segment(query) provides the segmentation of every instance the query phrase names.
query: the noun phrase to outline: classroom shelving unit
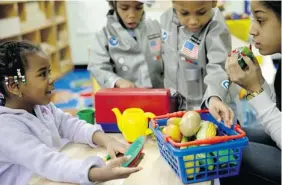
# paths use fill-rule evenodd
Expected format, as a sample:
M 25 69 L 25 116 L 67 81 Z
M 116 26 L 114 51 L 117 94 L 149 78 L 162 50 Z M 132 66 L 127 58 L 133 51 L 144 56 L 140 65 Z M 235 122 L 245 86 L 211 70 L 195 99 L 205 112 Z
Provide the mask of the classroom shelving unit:
M 66 2 L 64 1 L 51 0 L 47 1 L 34 1 L 22 0 L 12 1 L 0 0 L 0 42 L 11 40 L 26 40 L 41 46 L 41 47 L 50 58 L 52 69 L 52 74 L 55 79 L 58 79 L 73 69 L 70 44 L 69 43 L 67 15 L 66 12 Z

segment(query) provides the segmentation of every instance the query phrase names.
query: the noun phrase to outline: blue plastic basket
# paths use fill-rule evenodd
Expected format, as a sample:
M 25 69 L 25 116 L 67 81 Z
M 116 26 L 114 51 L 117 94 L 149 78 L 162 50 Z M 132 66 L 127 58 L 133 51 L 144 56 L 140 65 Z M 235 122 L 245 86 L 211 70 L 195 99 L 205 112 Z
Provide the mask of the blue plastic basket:
M 240 168 L 242 157 L 242 149 L 248 145 L 248 141 L 247 137 L 244 137 L 214 144 L 201 146 L 188 147 L 184 149 L 181 149 L 172 145 L 161 132 L 161 127 L 166 125 L 168 118 L 163 119 L 165 117 L 173 114 L 167 114 L 169 115 L 159 116 L 150 122 L 150 128 L 152 129 L 157 141 L 160 153 L 184 184 L 187 184 L 212 180 L 217 178 L 221 178 L 238 175 Z M 226 127 L 221 123 L 219 123 L 207 112 L 203 112 L 205 113 L 200 113 L 202 120 L 210 121 L 216 124 L 218 128 L 218 135 L 222 136 L 226 136 L 237 135 L 238 133 L 233 130 Z M 159 120 L 158 117 L 163 117 Z

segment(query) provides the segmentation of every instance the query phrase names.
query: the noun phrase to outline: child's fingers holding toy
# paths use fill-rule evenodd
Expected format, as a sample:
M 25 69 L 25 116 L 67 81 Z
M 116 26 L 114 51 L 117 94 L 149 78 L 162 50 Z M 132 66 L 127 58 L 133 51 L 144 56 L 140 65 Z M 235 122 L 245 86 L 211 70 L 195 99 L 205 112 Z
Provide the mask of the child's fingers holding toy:
M 116 157 L 116 155 L 120 153 L 123 154 L 127 151 L 128 147 L 129 146 L 125 144 L 118 141 L 114 139 L 112 140 L 108 143 L 106 147 L 107 149 L 107 151 L 111 159 L 117 158 Z
M 110 160 L 107 166 L 109 166 L 111 168 L 122 166 L 120 165 L 126 162 L 130 159 L 131 156 L 122 156 L 124 157 L 120 157 L 115 159 Z
M 126 178 L 132 174 L 142 170 L 142 168 L 140 167 L 133 167 L 129 168 L 125 167 L 121 167 L 121 165 L 129 160 L 131 156 L 123 156 L 125 157 L 121 157 L 113 159 L 110 160 L 105 167 L 101 168 L 91 168 L 89 174 L 89 179 L 94 182 L 103 182 L 111 180 L 118 179 Z
M 124 157 L 117 158 L 109 161 L 107 167 L 111 169 L 112 172 L 115 179 L 125 178 L 129 176 L 130 174 L 135 173 L 141 170 L 143 168 L 141 167 L 133 167 L 129 168 L 125 167 L 121 167 L 122 164 L 128 161 L 131 157 L 132 156 L 122 156 Z

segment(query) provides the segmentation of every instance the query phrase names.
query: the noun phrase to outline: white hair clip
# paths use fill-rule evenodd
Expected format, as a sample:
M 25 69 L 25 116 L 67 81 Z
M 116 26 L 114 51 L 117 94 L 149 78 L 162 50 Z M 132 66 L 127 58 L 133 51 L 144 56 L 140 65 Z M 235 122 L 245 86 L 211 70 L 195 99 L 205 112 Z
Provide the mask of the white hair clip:
M 6 75 L 5 77 L 5 84 L 7 87 L 9 83 L 9 79 Z
M 14 76 L 14 81 L 17 85 L 18 83 L 18 77 L 16 76 Z
M 20 80 L 21 78 L 22 83 L 25 84 L 26 82 L 25 76 L 23 75 L 22 77 L 21 70 L 19 69 L 17 69 L 17 74 L 19 78 Z

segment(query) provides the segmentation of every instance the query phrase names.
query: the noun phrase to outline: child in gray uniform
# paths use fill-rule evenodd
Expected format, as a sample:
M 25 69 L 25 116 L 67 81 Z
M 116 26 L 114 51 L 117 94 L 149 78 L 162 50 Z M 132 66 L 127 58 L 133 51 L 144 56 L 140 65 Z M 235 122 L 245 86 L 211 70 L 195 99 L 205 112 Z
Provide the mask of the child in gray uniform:
M 171 89 L 172 93 L 177 97 L 178 109 L 196 109 L 208 107 L 211 113 L 218 121 L 223 120 L 226 122 L 232 122 L 234 115 L 231 109 L 226 106 L 222 101 L 226 102 L 230 102 L 230 97 L 227 93 L 228 78 L 224 70 L 225 61 L 231 49 L 231 39 L 230 34 L 226 27 L 224 19 L 216 5 L 216 1 L 172 1 L 173 8 L 166 11 L 161 17 L 161 21 L 163 45 L 162 57 L 164 61 L 164 86 Z
M 108 88 L 131 88 L 135 87 L 152 88 L 163 88 L 163 66 L 161 58 L 161 30 L 158 21 L 145 18 L 143 3 L 145 0 L 141 1 L 110 1 L 111 9 L 107 16 L 107 23 L 100 31 L 95 34 L 95 40 L 92 44 L 94 45 L 90 50 L 90 60 L 88 69 L 96 79 L 100 86 Z

